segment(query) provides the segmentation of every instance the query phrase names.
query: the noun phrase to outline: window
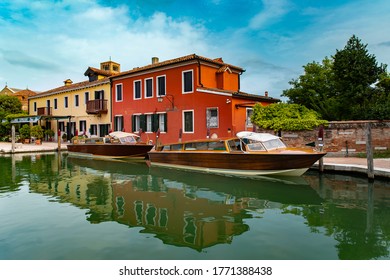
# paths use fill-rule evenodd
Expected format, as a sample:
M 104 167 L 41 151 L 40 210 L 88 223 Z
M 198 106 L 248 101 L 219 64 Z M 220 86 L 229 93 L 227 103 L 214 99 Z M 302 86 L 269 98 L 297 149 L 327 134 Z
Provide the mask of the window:
M 65 132 L 65 123 L 63 122 L 59 122 L 58 124 L 58 128 L 61 132 Z
M 78 107 L 79 105 L 79 95 L 75 95 L 75 107 Z
M 141 99 L 141 82 L 139 79 L 138 81 L 134 81 L 134 99 Z
M 166 121 L 167 115 L 165 112 L 164 114 L 160 114 L 158 115 L 159 117 L 159 127 L 158 127 L 160 130 L 160 132 L 166 132 Z
M 193 133 L 194 131 L 194 111 L 192 110 L 190 111 L 183 111 L 183 132 L 186 133 Z
M 87 104 L 89 100 L 89 92 L 85 92 L 84 94 L 85 104 Z
M 123 100 L 122 88 L 122 84 L 117 84 L 116 87 L 116 101 L 119 102 Z
M 92 135 L 96 135 L 97 137 L 97 126 L 95 123 L 94 125 L 90 125 L 90 134 Z
M 57 109 L 58 107 L 58 102 L 56 97 L 54 100 L 54 109 Z
M 251 117 L 253 113 L 253 108 L 247 108 L 246 111 L 246 126 L 248 127 L 253 126 L 252 122 L 251 121 Z
M 38 111 L 37 110 L 37 104 L 38 103 L 34 102 L 34 112 Z
M 206 124 L 207 128 L 218 128 L 219 123 L 218 122 L 218 109 L 216 108 L 210 108 L 206 110 L 206 119 L 207 123 Z
M 152 132 L 152 115 L 146 115 L 146 132 Z
M 64 107 L 67 108 L 68 108 L 68 97 L 64 97 Z
M 193 92 L 193 71 L 191 70 L 189 71 L 185 71 L 183 72 L 182 83 L 183 84 L 182 89 L 183 93 L 189 93 Z
M 124 127 L 123 118 L 123 116 L 115 116 L 114 119 L 114 130 L 117 131 L 122 131 Z
M 80 120 L 79 122 L 79 126 L 80 134 L 84 134 L 84 131 L 86 134 L 86 121 L 84 120 Z
M 148 132 L 157 132 L 159 128 L 161 133 L 162 132 L 167 132 L 167 113 L 161 113 L 159 114 L 153 114 L 143 115 L 139 114 L 135 115 L 132 116 L 132 132 L 139 132 L 140 130 Z
M 157 77 L 157 96 L 165 96 L 166 94 L 166 76 L 161 76 Z
M 153 79 L 151 78 L 147 79 L 145 79 L 145 98 L 149 98 L 153 97 Z

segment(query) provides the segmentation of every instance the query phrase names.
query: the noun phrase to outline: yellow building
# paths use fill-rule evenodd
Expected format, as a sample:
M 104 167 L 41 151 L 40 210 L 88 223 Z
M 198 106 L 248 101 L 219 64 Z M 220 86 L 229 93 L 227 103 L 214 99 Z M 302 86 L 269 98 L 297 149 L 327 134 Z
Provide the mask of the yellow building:
M 77 83 L 73 83 L 70 79 L 65 80 L 63 86 L 46 91 L 29 98 L 29 116 L 38 116 L 40 124 L 45 129 L 51 129 L 56 132 L 60 131 L 63 138 L 65 133 L 68 140 L 76 134 L 89 136 L 94 135 L 103 136 L 108 134 L 111 128 L 111 93 L 110 76 L 120 72 L 120 65 L 112 61 L 108 61 L 100 64 L 100 69 L 89 67 L 84 74 L 89 80 Z

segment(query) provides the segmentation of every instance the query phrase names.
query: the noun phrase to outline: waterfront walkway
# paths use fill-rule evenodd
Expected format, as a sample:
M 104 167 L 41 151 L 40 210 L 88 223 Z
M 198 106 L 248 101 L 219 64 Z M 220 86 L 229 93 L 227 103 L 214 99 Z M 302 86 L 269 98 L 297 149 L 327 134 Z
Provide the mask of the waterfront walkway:
M 365 158 L 350 157 L 334 156 L 328 155 L 323 158 L 324 167 L 324 171 L 333 171 L 351 173 L 358 173 L 367 174 L 367 159 Z M 31 153 L 52 152 L 56 152 L 58 149 L 58 143 L 54 142 L 43 142 L 42 145 L 15 143 L 15 153 Z M 390 178 L 390 158 L 383 159 L 374 159 L 374 176 L 379 177 Z M 5 142 L 0 142 L 0 155 L 5 154 L 11 154 L 12 147 L 11 143 Z M 61 150 L 65 151 L 67 150 L 66 143 L 61 143 Z M 318 162 L 312 166 L 313 169 L 318 169 Z

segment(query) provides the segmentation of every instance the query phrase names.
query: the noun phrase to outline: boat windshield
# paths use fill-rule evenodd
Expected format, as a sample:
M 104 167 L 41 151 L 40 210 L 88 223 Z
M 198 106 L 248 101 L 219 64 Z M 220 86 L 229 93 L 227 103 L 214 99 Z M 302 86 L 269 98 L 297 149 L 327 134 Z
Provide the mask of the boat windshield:
M 281 148 L 286 148 L 286 145 L 279 139 L 274 139 L 267 141 L 263 142 L 263 144 L 267 150 L 269 150 Z

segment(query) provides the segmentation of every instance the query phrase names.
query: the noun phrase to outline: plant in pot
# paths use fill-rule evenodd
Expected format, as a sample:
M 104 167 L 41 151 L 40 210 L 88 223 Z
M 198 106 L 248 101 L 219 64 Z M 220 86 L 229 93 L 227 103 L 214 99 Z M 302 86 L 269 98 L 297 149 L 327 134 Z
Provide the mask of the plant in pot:
M 46 129 L 44 133 L 47 137 L 49 141 L 53 141 L 54 131 L 51 129 Z
M 63 143 L 64 142 L 68 141 L 67 140 L 67 135 L 65 132 L 62 136 Z
M 19 130 L 20 138 L 24 143 L 29 143 L 30 141 L 30 131 L 31 133 L 30 126 L 28 124 L 24 124 Z
M 44 132 L 41 126 L 40 125 L 36 125 L 31 128 L 31 136 L 35 138 L 35 144 L 40 145 L 41 143 L 41 139 L 43 138 L 44 134 Z

